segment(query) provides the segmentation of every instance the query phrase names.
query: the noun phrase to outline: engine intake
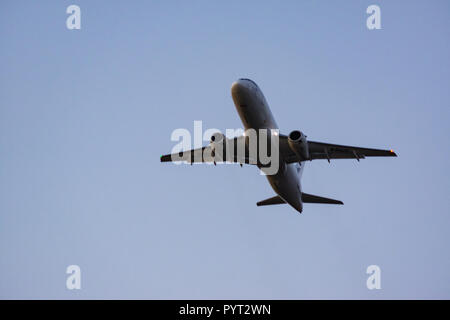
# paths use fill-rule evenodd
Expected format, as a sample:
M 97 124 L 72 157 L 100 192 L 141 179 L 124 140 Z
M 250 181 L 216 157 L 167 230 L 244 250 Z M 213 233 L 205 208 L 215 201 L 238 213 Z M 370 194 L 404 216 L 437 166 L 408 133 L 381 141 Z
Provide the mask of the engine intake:
M 225 137 L 222 133 L 218 132 L 217 132 L 213 134 L 212 135 L 210 139 L 210 143 L 213 144 L 213 143 L 217 144 L 223 141 L 224 141 Z
M 306 137 L 302 132 L 298 130 L 293 130 L 288 136 L 288 144 L 291 149 L 301 160 L 301 161 L 310 159 L 309 152 L 308 144 L 306 138 Z

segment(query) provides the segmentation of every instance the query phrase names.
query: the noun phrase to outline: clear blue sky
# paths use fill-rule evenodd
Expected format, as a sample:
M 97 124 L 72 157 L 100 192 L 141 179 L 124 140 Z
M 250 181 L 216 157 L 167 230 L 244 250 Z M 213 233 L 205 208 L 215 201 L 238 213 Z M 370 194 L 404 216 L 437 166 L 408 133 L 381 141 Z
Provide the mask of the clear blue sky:
M 359 298 L 450 298 L 449 128 L 450 92 L 450 3 L 446 1 L 200 1 L 1 1 L 0 8 L 0 298 L 212 298 Z M 193 128 L 193 120 L 202 120 L 205 128 L 242 128 L 230 96 L 231 83 L 239 77 L 249 77 L 260 85 L 284 134 L 299 128 L 312 140 L 379 148 L 393 148 L 400 157 L 308 163 L 303 178 L 303 191 L 344 200 L 345 206 L 306 205 L 302 216 L 288 206 L 256 207 L 255 203 L 273 195 L 271 188 L 255 167 L 223 166 L 180 166 L 159 163 L 159 156 L 172 150 L 171 132 L 177 128 Z M 80 265 L 82 273 L 82 290 L 68 291 L 65 286 L 67 265 Z M 366 27 L 366 7 L 375 3 L 381 6 L 382 30 L 369 31 Z M 71 4 L 80 5 L 82 14 L 81 30 L 66 30 L 66 8 Z M 366 267 L 372 264 L 381 266 L 381 291 L 366 289 Z

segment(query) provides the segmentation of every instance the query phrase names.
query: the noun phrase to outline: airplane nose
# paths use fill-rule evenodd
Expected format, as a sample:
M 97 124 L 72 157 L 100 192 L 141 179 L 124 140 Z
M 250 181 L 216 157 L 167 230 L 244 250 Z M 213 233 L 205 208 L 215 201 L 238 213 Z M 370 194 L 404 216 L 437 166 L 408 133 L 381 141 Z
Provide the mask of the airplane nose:
M 241 80 L 234 81 L 231 87 L 231 92 L 233 96 L 239 96 L 245 93 L 246 89 L 246 87 L 245 83 Z
M 232 84 L 231 90 L 231 94 L 235 103 L 237 100 L 240 104 L 244 103 L 245 104 L 248 99 L 252 94 L 251 85 L 251 83 L 250 83 L 244 79 L 239 79 Z

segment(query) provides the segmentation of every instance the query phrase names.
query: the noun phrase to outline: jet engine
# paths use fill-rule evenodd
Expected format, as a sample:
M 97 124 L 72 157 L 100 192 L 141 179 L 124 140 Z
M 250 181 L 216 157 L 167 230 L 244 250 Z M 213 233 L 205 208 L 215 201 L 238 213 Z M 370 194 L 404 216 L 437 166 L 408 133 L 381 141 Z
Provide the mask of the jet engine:
M 288 134 L 288 144 L 292 151 L 302 160 L 307 160 L 310 158 L 309 153 L 308 143 L 307 142 L 306 137 L 301 131 L 295 130 Z
M 219 132 L 217 132 L 213 134 L 212 135 L 210 139 L 210 143 L 212 144 L 215 144 L 220 143 L 220 142 L 225 140 L 225 136 L 221 133 Z
M 211 154 L 216 160 L 220 162 L 221 160 L 225 159 L 226 145 L 226 138 L 222 133 L 218 132 L 217 132 L 213 134 L 212 135 L 210 139 L 210 145 L 212 150 L 212 154 Z

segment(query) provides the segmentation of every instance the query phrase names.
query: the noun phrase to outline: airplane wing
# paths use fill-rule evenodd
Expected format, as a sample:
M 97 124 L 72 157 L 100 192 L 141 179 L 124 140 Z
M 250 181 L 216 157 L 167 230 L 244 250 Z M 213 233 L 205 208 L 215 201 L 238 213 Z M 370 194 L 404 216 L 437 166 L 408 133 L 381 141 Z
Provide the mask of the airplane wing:
M 374 149 L 340 145 L 311 141 L 307 141 L 309 149 L 310 159 L 300 159 L 292 150 L 288 145 L 287 136 L 283 135 L 279 135 L 279 144 L 280 155 L 286 163 L 293 163 L 305 160 L 327 159 L 329 161 L 332 159 L 355 159 L 357 160 L 375 156 L 384 157 L 396 157 L 397 155 L 391 150 Z M 216 157 L 214 153 L 211 145 L 205 146 L 204 147 L 161 156 L 160 162 L 179 162 L 198 163 L 231 162 L 245 164 L 256 164 L 258 160 L 249 158 L 249 153 L 245 145 L 245 137 L 241 136 L 227 140 L 227 144 L 222 157 Z M 227 157 L 226 149 L 230 146 L 229 141 L 234 147 L 233 157 Z M 238 148 L 245 148 L 245 152 L 237 152 Z
M 237 152 L 237 148 L 244 148 L 244 150 L 247 150 L 245 146 L 245 137 L 243 136 L 227 139 L 226 148 L 230 147 L 229 141 L 230 143 L 231 141 L 234 148 L 233 156 L 228 159 L 226 149 L 225 150 L 222 157 L 216 156 L 211 145 L 205 146 L 201 148 L 194 149 L 166 155 L 162 155 L 160 161 L 163 162 L 179 162 L 179 161 L 191 163 L 210 163 L 231 162 L 245 164 L 256 164 L 257 161 L 249 158 L 247 151 L 241 152 Z
M 190 163 L 203 163 L 214 162 L 213 156 L 209 157 L 205 155 L 211 155 L 211 151 L 205 150 L 206 148 L 210 148 L 210 146 L 206 146 L 204 147 L 190 150 L 172 154 L 162 155 L 160 161 L 163 162 L 171 162 L 184 161 Z
M 310 159 L 305 160 L 327 159 L 329 161 L 332 159 L 354 159 L 358 160 L 367 157 L 397 157 L 396 153 L 392 150 L 375 149 L 333 144 L 311 141 L 307 141 L 309 149 Z M 280 149 L 284 158 L 287 163 L 291 163 L 298 162 L 306 159 L 299 159 L 297 155 L 291 150 L 287 142 L 287 136 L 280 135 Z

